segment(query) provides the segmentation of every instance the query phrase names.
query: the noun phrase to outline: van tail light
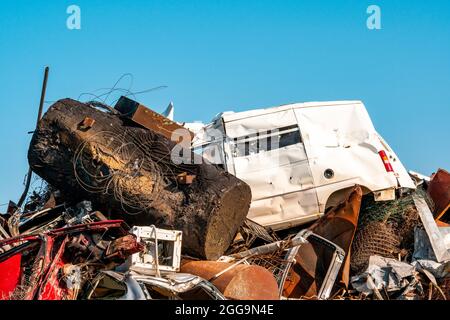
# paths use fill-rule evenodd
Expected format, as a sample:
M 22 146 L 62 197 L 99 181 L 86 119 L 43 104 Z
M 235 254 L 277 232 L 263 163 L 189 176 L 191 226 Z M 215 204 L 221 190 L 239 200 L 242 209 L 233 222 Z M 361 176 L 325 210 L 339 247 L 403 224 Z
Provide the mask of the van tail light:
M 388 157 L 387 156 L 385 151 L 383 150 L 382 150 L 378 152 L 383 162 L 386 172 L 394 172 L 393 168 L 390 162 Z

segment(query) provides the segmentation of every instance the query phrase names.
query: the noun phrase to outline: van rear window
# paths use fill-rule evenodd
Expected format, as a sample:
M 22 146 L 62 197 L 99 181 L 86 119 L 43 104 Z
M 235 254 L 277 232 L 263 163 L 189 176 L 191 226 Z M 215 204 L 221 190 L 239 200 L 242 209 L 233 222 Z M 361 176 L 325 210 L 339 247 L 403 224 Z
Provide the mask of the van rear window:
M 260 152 L 269 151 L 282 148 L 302 142 L 299 129 L 297 125 L 279 128 L 239 137 L 234 139 L 233 148 L 232 152 L 234 157 L 248 156 L 252 154 L 256 154 Z

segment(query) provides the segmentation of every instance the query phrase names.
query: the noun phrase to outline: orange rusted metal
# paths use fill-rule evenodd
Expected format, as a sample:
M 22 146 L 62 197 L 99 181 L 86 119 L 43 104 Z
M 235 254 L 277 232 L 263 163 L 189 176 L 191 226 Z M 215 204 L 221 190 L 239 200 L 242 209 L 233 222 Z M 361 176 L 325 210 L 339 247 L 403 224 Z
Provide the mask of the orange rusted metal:
M 190 175 L 185 172 L 183 172 L 177 176 L 177 182 L 180 184 L 192 184 L 196 176 L 194 175 Z
M 432 177 L 428 187 L 427 192 L 433 201 L 435 206 L 434 211 L 434 216 L 436 220 L 442 219 L 449 212 L 450 206 L 450 173 L 443 169 L 439 169 Z
M 450 227 L 450 224 L 443 222 L 439 220 L 436 220 L 436 223 L 438 227 Z
M 181 272 L 188 273 L 199 276 L 209 281 L 219 289 L 223 293 L 226 298 L 234 300 L 279 300 L 278 286 L 273 274 L 263 267 L 252 265 L 239 264 L 234 266 L 230 263 L 211 261 L 186 261 L 181 267 Z
M 347 287 L 349 282 L 350 264 L 350 251 L 354 236 L 357 226 L 363 192 L 360 186 L 355 186 L 351 191 L 345 201 L 336 206 L 328 213 L 309 228 L 314 233 L 332 242 L 344 250 L 346 254 L 344 262 L 339 272 L 337 280 L 341 286 Z M 311 297 L 317 296 L 323 277 L 327 270 L 327 265 L 323 262 L 326 260 L 324 256 L 328 254 L 324 247 L 309 243 L 300 247 L 296 257 L 296 263 L 292 266 L 284 286 L 283 295 L 290 298 Z
M 123 116 L 129 118 L 134 122 L 148 129 L 155 131 L 169 139 L 178 138 L 177 142 L 189 148 L 194 134 L 184 127 L 160 114 L 135 101 L 123 96 L 122 96 L 116 104 L 115 109 L 119 111 Z M 174 135 L 174 131 L 181 129 L 190 136 L 190 141 L 185 141 L 183 136 L 179 134 Z
M 89 117 L 85 117 L 83 121 L 79 124 L 79 129 L 84 131 L 88 130 L 93 127 L 93 126 L 95 123 L 95 119 Z

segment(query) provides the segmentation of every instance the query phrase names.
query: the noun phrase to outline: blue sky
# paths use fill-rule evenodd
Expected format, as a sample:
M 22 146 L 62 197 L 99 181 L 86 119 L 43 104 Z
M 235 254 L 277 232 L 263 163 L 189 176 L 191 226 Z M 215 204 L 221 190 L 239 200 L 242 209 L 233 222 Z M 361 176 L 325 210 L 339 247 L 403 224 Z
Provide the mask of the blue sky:
M 295 102 L 356 99 L 364 101 L 377 129 L 392 146 L 408 169 L 430 174 L 439 167 L 450 169 L 450 148 L 448 122 L 450 115 L 450 0 L 423 1 L 379 0 L 331 1 L 320 0 L 310 1 L 213 1 L 80 1 L 45 1 L 1 0 L 0 9 L 0 205 L 11 199 L 17 201 L 23 189 L 23 180 L 28 167 L 26 155 L 31 136 L 26 133 L 34 129 L 44 66 L 51 67 L 46 100 L 53 101 L 66 97 L 77 98 L 82 93 L 112 86 L 125 73 L 133 74 L 121 80 L 119 87 L 139 91 L 162 85 L 168 88 L 139 95 L 137 100 L 158 111 L 163 111 L 170 101 L 174 102 L 176 119 L 182 121 L 207 121 L 219 112 L 227 110 L 237 111 Z M 370 30 L 366 27 L 367 7 L 374 3 L 381 8 L 382 30 Z M 66 9 L 71 3 L 81 7 L 81 30 L 69 30 L 66 26 Z

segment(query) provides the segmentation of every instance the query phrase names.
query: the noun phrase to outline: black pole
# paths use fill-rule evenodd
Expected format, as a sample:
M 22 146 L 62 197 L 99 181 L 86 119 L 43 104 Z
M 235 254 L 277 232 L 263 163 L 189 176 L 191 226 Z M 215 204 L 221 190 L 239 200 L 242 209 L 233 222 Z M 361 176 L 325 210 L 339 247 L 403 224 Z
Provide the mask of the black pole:
M 43 108 L 46 91 L 48 76 L 49 71 L 49 67 L 48 66 L 45 68 L 43 84 L 42 88 L 40 101 L 36 126 L 37 127 L 42 117 Z
M 39 106 L 38 114 L 36 124 L 36 129 L 42 117 L 43 108 L 46 91 L 48 76 L 49 71 L 49 67 L 48 66 L 45 68 L 44 77 Z M 27 178 L 25 186 L 25 189 L 18 202 L 17 206 L 20 208 L 25 200 L 28 193 L 31 182 L 32 174 L 31 166 L 28 171 Z

